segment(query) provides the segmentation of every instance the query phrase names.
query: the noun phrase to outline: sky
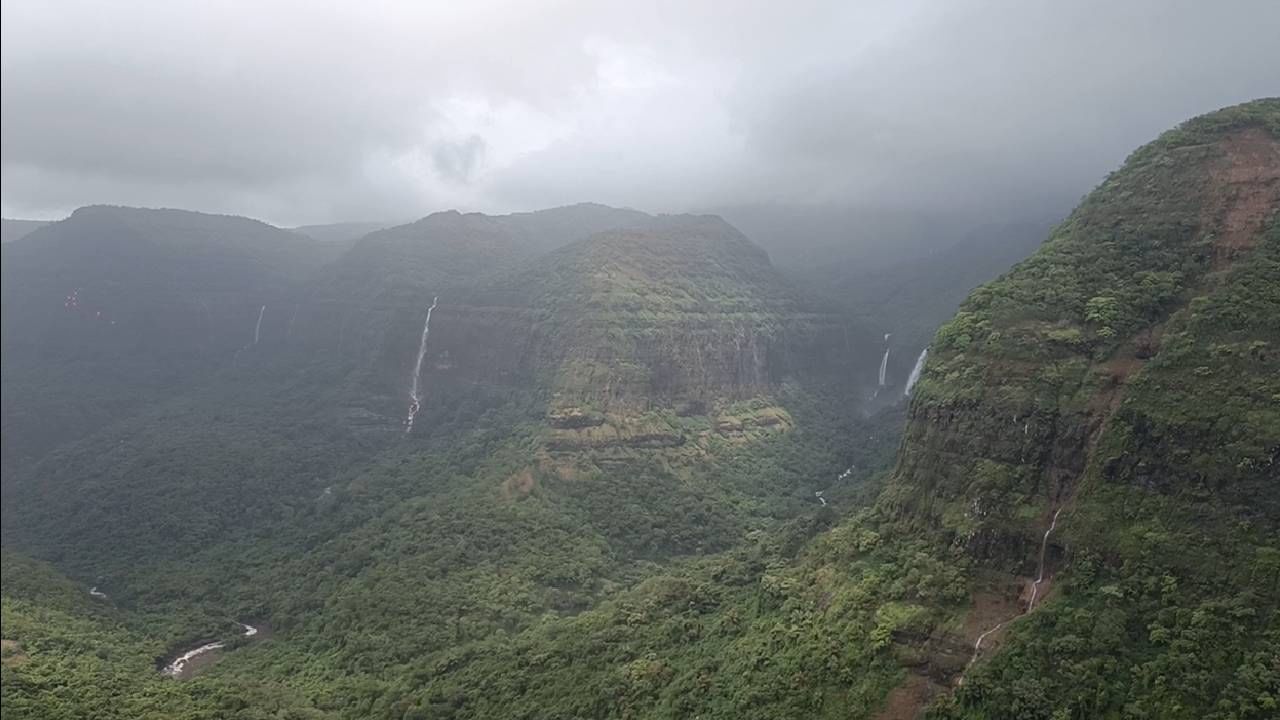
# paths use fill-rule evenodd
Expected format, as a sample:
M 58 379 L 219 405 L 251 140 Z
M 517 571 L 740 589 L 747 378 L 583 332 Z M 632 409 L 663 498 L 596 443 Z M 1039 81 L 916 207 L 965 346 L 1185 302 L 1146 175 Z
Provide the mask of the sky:
M 101 203 L 180 208 L 254 216 L 280 225 L 413 218 L 444 209 L 508 212 L 590 201 L 665 213 L 739 205 L 798 205 L 1000 212 L 1082 196 L 1135 147 L 1189 116 L 1280 91 L 1280 3 L 1273 0 L 887 0 L 883 1 L 727 0 L 362 1 L 4 0 L 0 28 L 0 209 L 5 217 L 58 218 L 81 205 Z

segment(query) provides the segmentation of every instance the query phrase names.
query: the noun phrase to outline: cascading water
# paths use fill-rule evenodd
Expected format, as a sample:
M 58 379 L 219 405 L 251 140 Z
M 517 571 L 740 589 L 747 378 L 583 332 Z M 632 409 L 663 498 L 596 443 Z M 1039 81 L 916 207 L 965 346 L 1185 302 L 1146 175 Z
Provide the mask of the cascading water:
M 409 410 L 404 424 L 406 434 L 411 432 L 416 414 L 420 408 L 419 384 L 421 369 L 426 349 L 432 312 L 437 307 L 438 297 L 434 297 L 431 305 L 427 311 L 414 368 L 411 385 Z
M 966 672 L 977 660 L 981 652 L 982 644 L 987 637 L 1001 629 L 1007 621 L 998 624 L 979 635 L 973 646 L 973 651 L 970 659 L 965 668 Z M 963 682 L 963 675 L 960 679 L 961 685 Z
M 1028 605 L 1027 611 L 1030 612 L 1037 600 L 1039 587 L 1042 583 L 1044 579 L 1047 546 L 1051 533 L 1055 530 L 1059 515 L 1062 511 L 1061 506 L 1054 514 L 1052 518 L 1050 527 L 1045 531 L 1040 549 L 1039 560 L 1038 576 L 1032 587 L 1032 593 Z
M 883 340 L 886 346 L 878 371 L 878 387 L 876 393 L 878 395 L 879 390 L 885 386 L 886 382 L 887 363 L 888 361 L 890 350 L 888 343 L 893 333 L 884 333 Z
M 176 658 L 162 669 L 164 674 L 175 678 L 179 677 L 186 669 L 188 664 L 194 659 L 200 656 L 224 647 L 225 643 L 219 641 L 202 645 L 183 654 Z
M 267 306 L 265 304 L 260 307 L 260 309 L 255 326 L 253 345 L 255 346 L 259 343 L 261 323 Z
M 165 675 L 176 678 L 181 677 L 191 661 L 205 654 L 225 647 L 225 643 L 221 641 L 207 643 L 182 654 L 166 665 L 162 671 Z M 243 637 L 252 637 L 258 634 L 259 630 L 252 626 L 242 623 L 238 623 L 244 630 Z
M 909 396 L 914 386 L 920 378 L 927 358 L 928 348 L 926 347 L 921 352 L 909 375 L 908 379 L 903 392 L 904 396 Z
M 1047 546 L 1051 535 L 1056 528 L 1056 524 L 1064 507 L 1059 507 L 1052 516 L 1050 525 L 1043 535 L 1039 553 L 1037 578 L 1032 585 L 1032 593 L 1026 609 L 1013 619 L 1023 616 L 1031 612 L 1038 597 L 1039 586 L 1044 582 L 1045 563 L 1047 552 Z M 1012 619 L 1001 622 L 979 635 L 973 646 L 973 651 L 970 659 L 966 667 L 966 671 L 976 662 L 981 652 L 982 644 L 986 638 L 999 630 L 1012 620 Z M 963 676 L 959 681 L 963 682 Z

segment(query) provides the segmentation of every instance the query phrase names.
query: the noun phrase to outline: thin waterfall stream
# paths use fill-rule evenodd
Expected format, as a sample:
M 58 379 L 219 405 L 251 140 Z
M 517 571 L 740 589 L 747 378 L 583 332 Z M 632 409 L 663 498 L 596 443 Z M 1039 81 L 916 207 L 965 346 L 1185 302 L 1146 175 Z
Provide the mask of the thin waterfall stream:
M 909 396 L 916 383 L 919 381 L 928 355 L 928 346 L 921 351 L 921 352 L 909 375 L 908 379 L 903 392 L 904 396 Z
M 1029 614 L 1033 609 L 1039 593 L 1039 587 L 1044 582 L 1048 541 L 1055 529 L 1060 515 L 1064 508 L 1060 506 L 1053 514 L 1050 525 L 1043 534 L 1039 552 L 1037 577 L 1032 586 L 1032 593 L 1026 609 L 1014 617 L 1000 622 L 994 626 L 980 634 L 974 643 L 971 657 L 966 666 L 966 672 L 977 660 L 981 653 L 983 642 L 991 635 L 998 631 L 1011 621 Z M 959 681 L 963 682 L 963 673 Z
M 263 318 L 267 305 L 263 304 L 260 308 L 254 330 L 254 337 L 253 344 L 254 346 L 258 345 L 260 337 L 260 331 Z
M 1038 597 L 1039 588 L 1044 580 L 1046 552 L 1049 539 L 1051 534 L 1056 529 L 1056 525 L 1059 516 L 1062 511 L 1061 506 L 1054 514 L 1049 528 L 1044 533 L 1041 544 L 1038 565 L 1038 575 L 1032 587 L 1032 594 L 1027 607 L 1027 612 L 1031 611 Z
M 414 420 L 421 406 L 420 387 L 420 374 L 426 350 L 432 313 L 438 302 L 438 296 L 433 298 L 432 305 L 428 307 L 417 354 L 411 384 L 409 410 L 404 424 L 406 435 L 412 431 Z

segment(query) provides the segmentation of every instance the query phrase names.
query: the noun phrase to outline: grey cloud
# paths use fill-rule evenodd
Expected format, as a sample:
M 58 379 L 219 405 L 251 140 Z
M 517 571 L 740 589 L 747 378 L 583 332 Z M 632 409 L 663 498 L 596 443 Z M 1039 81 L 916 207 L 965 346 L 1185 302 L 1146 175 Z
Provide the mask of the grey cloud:
M 131 0 L 115 3 L 14 1 L 2 6 L 2 209 L 7 216 L 51 216 L 93 202 L 175 206 L 249 214 L 287 224 L 381 217 L 406 218 L 446 207 L 501 211 L 591 200 L 668 212 L 744 202 L 998 210 L 1080 196 L 1138 144 L 1185 117 L 1280 90 L 1279 5 L 1269 0 L 1085 2 L 1014 1 L 812 2 L 603 3 L 580 0 L 542 4 L 389 2 L 335 6 L 291 1 L 184 3 Z
M 474 134 L 462 141 L 442 143 L 435 148 L 432 154 L 433 164 L 440 175 L 454 182 L 463 183 L 467 182 L 483 157 L 487 146 L 484 139 Z

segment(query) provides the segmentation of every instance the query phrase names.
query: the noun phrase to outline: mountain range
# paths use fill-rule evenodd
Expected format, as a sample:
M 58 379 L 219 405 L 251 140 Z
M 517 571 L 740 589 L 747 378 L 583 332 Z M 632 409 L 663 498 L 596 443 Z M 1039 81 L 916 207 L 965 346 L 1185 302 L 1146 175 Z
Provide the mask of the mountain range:
M 814 717 L 972 719 L 1269 718 L 1280 705 L 1280 372 L 1280 99 L 1262 99 L 1192 119 L 1137 150 L 1056 227 L 1036 219 L 969 229 L 946 250 L 812 259 L 771 243 L 767 251 L 718 215 L 658 215 L 591 204 L 499 216 L 441 211 L 406 225 L 281 229 L 247 218 L 96 205 L 27 232 L 3 245 L 3 708 L 15 717 L 358 718 Z

